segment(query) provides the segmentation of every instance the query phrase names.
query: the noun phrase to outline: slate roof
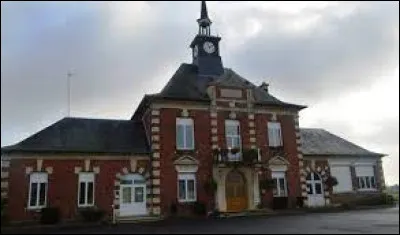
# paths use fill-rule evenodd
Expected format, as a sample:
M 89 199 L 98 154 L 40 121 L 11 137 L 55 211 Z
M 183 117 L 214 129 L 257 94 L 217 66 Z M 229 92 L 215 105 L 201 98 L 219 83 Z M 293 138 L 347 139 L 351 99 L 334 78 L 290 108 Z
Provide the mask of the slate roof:
M 307 106 L 298 105 L 284 102 L 276 98 L 261 88 L 255 85 L 239 75 L 231 69 L 225 67 L 223 76 L 198 76 L 198 69 L 196 65 L 183 63 L 180 66 L 172 77 L 164 87 L 160 93 L 145 96 L 142 102 L 148 101 L 152 99 L 165 99 L 186 100 L 190 100 L 210 102 L 211 100 L 206 90 L 209 85 L 218 85 L 239 88 L 252 88 L 254 95 L 256 104 L 279 106 L 291 107 L 299 109 L 305 108 Z
M 384 154 L 376 153 L 372 152 L 361 147 L 342 138 L 327 131 L 323 129 L 311 128 L 301 128 L 300 132 L 302 147 L 302 151 L 304 155 L 332 155 L 339 156 L 343 155 L 350 156 L 352 155 L 357 156 L 384 156 Z
M 14 145 L 1 148 L 2 153 L 15 152 L 70 152 L 91 153 L 146 154 L 150 152 L 145 132 L 141 123 L 128 120 L 94 119 L 75 118 L 63 118 L 63 119 L 38 132 L 24 140 Z

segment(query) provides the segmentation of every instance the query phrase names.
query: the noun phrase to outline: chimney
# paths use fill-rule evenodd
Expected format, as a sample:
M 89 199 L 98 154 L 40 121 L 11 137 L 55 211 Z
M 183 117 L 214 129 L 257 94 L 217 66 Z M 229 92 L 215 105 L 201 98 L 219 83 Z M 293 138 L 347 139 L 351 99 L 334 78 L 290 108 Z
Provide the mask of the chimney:
M 268 93 L 268 89 L 269 85 L 268 83 L 262 82 L 262 83 L 259 87 L 261 88 Z

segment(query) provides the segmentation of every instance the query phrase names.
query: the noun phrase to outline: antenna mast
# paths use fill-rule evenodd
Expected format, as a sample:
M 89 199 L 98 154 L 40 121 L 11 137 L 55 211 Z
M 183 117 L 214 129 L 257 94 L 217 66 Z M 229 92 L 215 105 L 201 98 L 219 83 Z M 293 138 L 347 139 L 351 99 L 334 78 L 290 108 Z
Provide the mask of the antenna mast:
M 71 104 L 70 99 L 70 79 L 73 75 L 73 73 L 72 72 L 68 72 L 67 75 L 67 97 L 68 101 L 67 99 L 68 111 L 67 116 L 70 117 L 70 102 Z

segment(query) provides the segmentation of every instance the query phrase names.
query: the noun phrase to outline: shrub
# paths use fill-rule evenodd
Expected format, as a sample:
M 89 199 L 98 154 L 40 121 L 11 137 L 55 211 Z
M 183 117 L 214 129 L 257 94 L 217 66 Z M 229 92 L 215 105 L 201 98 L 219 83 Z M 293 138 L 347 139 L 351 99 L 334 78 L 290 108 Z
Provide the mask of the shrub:
M 221 214 L 219 210 L 218 209 L 214 209 L 210 214 L 209 216 L 212 217 L 219 217 Z
M 94 207 L 92 207 L 88 208 L 80 209 L 79 212 L 83 220 L 87 222 L 95 222 L 99 221 L 104 218 L 105 213 L 106 212 L 102 210 Z
M 7 203 L 7 199 L 5 198 L 1 198 L 1 222 L 2 224 L 6 223 L 7 219 L 6 212 L 5 214 L 5 210 Z
M 239 152 L 241 150 L 238 148 L 232 148 L 230 152 L 233 154 L 235 154 Z
M 256 149 L 243 149 L 242 151 L 243 161 L 247 163 L 253 163 L 257 161 L 258 161 L 258 150 Z
M 296 200 L 296 206 L 299 208 L 303 208 L 304 206 L 304 202 L 303 197 L 297 197 Z
M 325 184 L 330 188 L 334 187 L 334 186 L 338 185 L 338 181 L 337 178 L 333 176 L 329 176 L 325 181 Z
M 1 198 L 1 215 L 3 215 L 7 202 L 7 199 L 5 198 Z
M 177 213 L 177 207 L 176 203 L 172 203 L 170 206 L 170 212 L 173 216 L 174 215 Z
M 389 195 L 385 193 L 379 193 L 381 194 L 369 195 L 364 197 L 351 200 L 342 204 L 342 207 L 346 209 L 351 209 L 357 206 L 367 206 L 386 205 L 394 205 L 395 201 L 392 195 Z
M 40 216 L 40 223 L 45 224 L 55 224 L 59 222 L 60 218 L 60 212 L 58 207 L 49 207 L 45 208 L 42 208 Z
M 346 203 L 342 203 L 341 207 L 344 209 L 348 210 L 351 209 L 352 209 L 356 206 L 354 204 L 349 202 L 344 202 Z
M 217 182 L 215 181 L 213 177 L 209 178 L 204 184 L 204 190 L 210 195 L 214 195 L 215 191 L 216 191 L 218 186 L 217 187 Z
M 205 203 L 201 202 L 195 202 L 193 205 L 193 212 L 198 215 L 206 215 L 207 212 Z
M 263 190 L 267 190 L 267 191 L 272 189 L 273 187 L 274 189 L 274 181 L 272 179 L 268 179 L 268 178 L 266 179 L 262 179 L 259 181 L 260 189 Z
M 380 196 L 384 198 L 383 199 L 384 204 L 389 205 L 394 205 L 395 203 L 395 199 L 393 195 L 384 193 Z

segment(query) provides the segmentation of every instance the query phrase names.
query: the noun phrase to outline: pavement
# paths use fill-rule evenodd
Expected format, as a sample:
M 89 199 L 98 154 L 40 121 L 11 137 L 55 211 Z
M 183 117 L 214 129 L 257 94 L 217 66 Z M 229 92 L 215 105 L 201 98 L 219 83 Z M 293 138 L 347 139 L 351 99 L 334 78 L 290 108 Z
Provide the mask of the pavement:
M 313 213 L 279 216 L 236 217 L 232 218 L 184 219 L 168 219 L 161 221 L 138 224 L 119 224 L 115 226 L 103 225 L 72 229 L 55 228 L 47 231 L 43 230 L 39 233 L 46 234 L 77 234 L 79 233 L 88 234 L 186 234 L 227 233 L 238 234 L 261 233 L 268 234 L 272 233 L 285 234 L 303 233 L 320 234 L 399 234 L 399 209 L 398 205 L 396 207 L 380 209 L 374 209 L 329 213 Z

